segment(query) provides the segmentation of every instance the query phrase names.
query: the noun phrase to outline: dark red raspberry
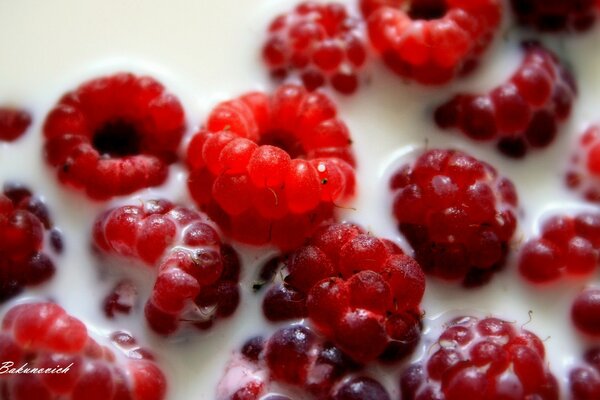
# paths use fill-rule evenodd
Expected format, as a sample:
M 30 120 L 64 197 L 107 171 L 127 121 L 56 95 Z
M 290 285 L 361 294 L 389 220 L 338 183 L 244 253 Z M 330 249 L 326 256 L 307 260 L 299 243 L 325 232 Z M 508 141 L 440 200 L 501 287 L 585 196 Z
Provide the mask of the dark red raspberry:
M 381 383 L 370 377 L 361 374 L 360 367 L 341 351 L 308 328 L 301 325 L 293 325 L 279 329 L 266 341 L 260 340 L 261 345 L 248 358 L 247 351 L 233 356 L 219 385 L 217 399 L 222 400 L 244 399 L 249 400 L 288 400 L 292 398 L 308 398 L 342 400 L 389 400 L 390 396 Z M 254 337 L 242 349 L 255 348 L 258 340 Z M 279 394 L 269 393 L 276 389 Z
M 427 85 L 437 85 L 447 83 L 458 75 L 463 75 L 471 71 L 476 66 L 478 59 L 491 41 L 500 23 L 502 11 L 501 3 L 497 0 L 457 0 L 453 1 L 439 0 L 361 0 L 360 3 L 363 14 L 367 20 L 369 37 L 372 44 L 389 68 L 399 75 Z
M 481 319 L 473 317 L 460 317 L 449 322 L 437 341 L 427 352 L 428 357 L 412 365 L 405 370 L 401 378 L 401 398 L 406 400 L 423 399 L 456 400 L 469 399 L 528 399 L 559 400 L 559 390 L 557 380 L 551 373 L 545 360 L 545 351 L 543 343 L 536 335 L 523 329 L 518 329 L 511 323 L 492 317 Z
M 527 280 L 537 283 L 551 282 L 558 279 L 564 275 L 576 277 L 581 276 L 588 276 L 594 272 L 598 263 L 600 246 L 600 213 L 595 213 L 582 212 L 575 215 L 558 215 L 547 218 L 542 224 L 540 236 L 529 240 L 522 248 L 519 263 L 519 271 Z
M 311 323 L 338 347 L 358 362 L 364 363 L 377 358 L 387 361 L 395 361 L 410 353 L 420 339 L 421 313 L 419 306 L 425 289 L 425 277 L 416 261 L 404 254 L 399 247 L 388 241 L 374 237 L 357 225 L 340 223 L 324 226 L 311 237 L 308 244 L 293 252 L 284 263 L 281 273 L 286 283 L 274 285 L 264 298 L 263 309 L 268 319 L 277 321 L 287 319 L 308 317 Z
M 525 156 L 529 148 L 544 148 L 552 143 L 558 132 L 559 123 L 564 122 L 570 115 L 573 101 L 578 93 L 573 76 L 559 61 L 555 55 L 538 43 L 528 42 L 523 44 L 524 56 L 523 62 L 509 80 L 485 95 L 467 94 L 459 94 L 446 103 L 438 107 L 435 113 L 435 119 L 438 126 L 445 129 L 458 128 L 466 135 L 475 140 L 497 140 L 498 149 L 505 155 L 516 158 Z
M 348 128 L 337 116 L 335 105 L 321 92 L 309 92 L 301 86 L 282 85 L 271 96 L 256 92 L 220 104 L 211 112 L 204 129 L 195 135 L 189 144 L 187 158 L 190 173 L 188 187 L 194 199 L 219 225 L 225 232 L 241 242 L 256 245 L 271 243 L 282 249 L 292 249 L 298 246 L 323 222 L 333 217 L 334 207 L 351 196 L 355 187 L 354 162 Z
M 20 367 L 42 369 L 49 368 L 61 373 L 36 373 L 4 374 L 1 380 L 3 397 L 14 400 L 56 400 L 61 399 L 84 400 L 159 400 L 165 399 L 167 383 L 165 376 L 157 365 L 152 355 L 138 345 L 135 339 L 125 331 L 112 334 L 109 346 L 101 345 L 89 336 L 85 325 L 77 319 L 69 315 L 58 305 L 51 303 L 28 303 L 15 306 L 8 311 L 4 318 L 0 335 L 0 356 L 4 363 L 9 362 L 11 367 L 16 369 Z
M 26 111 L 10 107 L 0 107 L 0 141 L 5 141 L 9 142 L 14 141 L 23 135 L 30 125 L 31 123 L 31 115 Z
M 598 16 L 599 3 L 595 0 L 557 0 L 553 1 L 535 0 L 511 0 L 512 8 L 520 24 L 531 27 L 544 32 L 572 31 L 578 32 L 585 31 L 592 27 Z
M 583 196 L 586 200 L 591 202 L 600 203 L 600 125 L 591 125 L 584 133 L 579 141 L 579 146 L 572 156 L 569 168 L 566 177 L 567 186 L 571 189 L 581 192 Z
M 151 295 L 145 306 L 145 314 L 151 328 L 159 333 L 167 335 L 175 332 L 183 321 L 200 329 L 209 328 L 215 319 L 228 317 L 235 311 L 239 302 L 238 282 L 240 265 L 237 254 L 230 246 L 223 244 L 212 222 L 204 215 L 173 204 L 165 200 L 146 201 L 142 206 L 124 206 L 107 211 L 98 217 L 93 228 L 93 239 L 95 247 L 102 252 L 140 260 L 147 266 L 156 270 L 156 278 Z
M 400 229 L 414 249 L 417 259 L 426 273 L 449 280 L 460 280 L 465 287 L 478 286 L 488 282 L 493 273 L 503 267 L 516 226 L 515 210 L 517 206 L 517 197 L 514 186 L 509 180 L 498 175 L 497 171 L 488 164 L 459 151 L 434 149 L 423 153 L 413 164 L 402 166 L 392 179 L 391 188 L 394 194 L 393 212 Z
M 47 117 L 44 126 L 46 161 L 57 169 L 60 181 L 73 187 L 85 190 L 88 196 L 95 199 L 107 199 L 114 196 L 128 194 L 140 189 L 161 184 L 168 176 L 168 165 L 177 159 L 176 153 L 185 128 L 184 112 L 177 98 L 166 91 L 162 84 L 149 77 L 140 77 L 130 74 L 123 73 L 88 81 L 62 97 Z
M 581 331 L 593 337 L 600 337 L 600 289 L 594 288 L 588 288 L 578 294 L 573 303 L 571 309 L 571 318 L 576 327 Z
M 359 85 L 359 74 L 366 61 L 367 55 L 363 30 L 360 20 L 351 16 L 345 5 L 338 3 L 326 3 L 322 4 L 310 1 L 299 3 L 291 12 L 277 16 L 271 23 L 268 29 L 268 37 L 262 51 L 263 58 L 270 70 L 273 77 L 280 79 L 285 78 L 291 72 L 297 69 L 306 89 L 313 90 L 327 83 L 331 84 L 337 91 L 346 94 L 354 93 Z
M 575 400 L 594 400 L 600 398 L 600 348 L 594 347 L 585 352 L 582 363 L 571 370 L 569 374 L 569 378 L 570 399 Z
M 19 184 L 6 183 L 0 197 L 0 303 L 20 293 L 24 286 L 38 285 L 48 280 L 53 276 L 55 269 L 54 263 L 49 255 L 58 255 L 62 250 L 62 237 L 61 232 L 54 228 L 47 208 L 43 201 L 32 193 L 30 189 Z M 48 247 L 45 242 L 51 245 L 48 253 Z

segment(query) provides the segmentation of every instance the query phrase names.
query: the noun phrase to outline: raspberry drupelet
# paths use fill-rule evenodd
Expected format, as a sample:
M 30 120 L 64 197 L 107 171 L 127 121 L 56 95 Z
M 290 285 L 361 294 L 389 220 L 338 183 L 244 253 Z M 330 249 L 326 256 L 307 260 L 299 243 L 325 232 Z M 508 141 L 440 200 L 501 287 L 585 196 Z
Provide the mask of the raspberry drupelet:
M 573 102 L 577 94 L 576 82 L 569 70 L 564 67 L 553 53 L 537 42 L 527 42 L 523 44 L 523 61 L 508 81 L 495 88 L 488 94 L 460 94 L 438 107 L 435 113 L 435 120 L 438 126 L 443 129 L 458 128 L 469 138 L 480 141 L 496 140 L 499 151 L 508 156 L 515 158 L 524 157 L 530 148 L 543 148 L 549 146 L 558 134 L 560 124 L 570 116 Z
M 569 215 L 555 215 L 548 218 L 542 223 L 539 236 L 531 239 L 524 244 L 520 254 L 519 265 L 519 273 L 530 282 L 541 283 L 556 281 L 562 276 L 581 277 L 590 275 L 596 270 L 599 258 L 600 244 L 600 213 L 594 212 L 580 212 Z
M 133 337 L 125 332 L 116 332 L 110 336 L 110 345 L 106 346 L 101 345 L 90 336 L 86 327 L 82 322 L 66 313 L 61 307 L 52 303 L 42 302 L 21 304 L 12 307 L 5 315 L 0 333 L 0 356 L 4 363 L 9 362 L 14 369 L 25 365 L 25 368 L 50 369 L 61 373 L 27 373 L 15 374 L 5 373 L 0 376 L 0 385 L 4 398 L 15 400 L 165 400 L 167 385 L 166 378 L 150 353 L 138 345 Z
M 367 54 L 362 23 L 359 19 L 351 16 L 345 5 L 338 3 L 319 3 L 309 1 L 298 4 L 291 12 L 277 16 L 271 23 L 268 29 L 268 36 L 262 50 L 263 58 L 274 78 L 281 79 L 285 78 L 292 72 L 297 71 L 305 87 L 311 91 L 328 83 L 340 93 L 351 94 L 357 90 L 361 71 L 367 60 Z
M 584 353 L 582 362 L 570 370 L 568 378 L 569 383 L 570 399 L 575 400 L 594 400 L 600 398 L 600 348 L 596 347 L 592 347 Z
M 281 249 L 288 250 L 299 246 L 322 222 L 334 218 L 334 208 L 353 195 L 355 187 L 354 161 L 349 130 L 337 116 L 336 108 L 332 101 L 320 92 L 308 92 L 304 87 L 290 84 L 280 86 L 271 96 L 257 91 L 219 104 L 210 114 L 204 128 L 192 138 L 187 151 L 187 160 L 190 171 L 188 186 L 194 200 L 208 215 L 216 221 L 224 232 L 240 242 L 255 245 L 273 244 Z
M 600 203 L 600 125 L 591 125 L 584 133 L 578 142 L 578 146 L 571 159 L 566 176 L 566 184 L 569 189 L 580 192 L 584 198 L 588 201 L 596 203 Z
M 3 302 L 21 292 L 25 286 L 39 285 L 52 277 L 55 271 L 54 263 L 49 255 L 58 255 L 62 250 L 62 236 L 58 230 L 54 228 L 47 208 L 43 201 L 32 193 L 30 189 L 20 184 L 6 183 L 0 195 L 0 302 Z
M 85 191 L 89 197 L 100 200 L 131 193 L 140 189 L 161 184 L 167 179 L 169 164 L 176 160 L 178 147 L 185 129 L 184 111 L 178 99 L 166 91 L 163 85 L 151 77 L 137 76 L 126 72 L 115 75 L 97 78 L 84 83 L 76 89 L 64 95 L 48 114 L 43 129 L 45 140 L 45 154 L 47 162 L 57 169 L 59 179 L 62 183 Z
M 367 22 L 370 41 L 375 50 L 391 70 L 402 77 L 427 85 L 438 85 L 447 83 L 458 76 L 467 74 L 475 68 L 480 57 L 491 41 L 501 22 L 502 10 L 501 1 L 495 0 L 361 0 L 360 5 Z
M 365 374 L 361 367 L 355 363 L 339 349 L 309 328 L 301 325 L 291 325 L 279 329 L 266 339 L 262 337 L 256 337 L 249 340 L 242 347 L 231 359 L 217 389 L 217 400 L 289 400 L 297 397 L 301 394 L 303 399 L 360 400 L 390 400 L 390 395 L 380 382 Z
M 138 260 L 155 271 L 156 277 L 151 294 L 145 305 L 145 316 L 151 328 L 159 334 L 168 335 L 176 332 L 183 322 L 202 330 L 210 328 L 216 319 L 228 317 L 233 314 L 239 304 L 239 290 L 238 285 L 240 266 L 237 254 L 233 248 L 222 242 L 212 222 L 204 215 L 164 200 L 147 201 L 141 206 L 124 206 L 109 210 L 98 217 L 93 228 L 93 242 L 96 249 L 105 254 L 116 255 Z
M 554 1 L 536 0 L 511 0 L 512 9 L 517 18 L 518 22 L 522 25 L 531 27 L 539 31 L 546 32 L 558 32 L 562 31 L 581 32 L 590 29 L 594 24 L 598 16 L 598 12 L 600 8 L 600 3 L 596 0 L 558 0 Z
M 390 186 L 394 195 L 393 212 L 400 230 L 414 249 L 418 261 L 426 273 L 448 280 L 459 281 L 466 287 L 478 286 L 487 283 L 493 274 L 504 266 L 509 250 L 509 244 L 516 229 L 516 209 L 518 205 L 517 194 L 511 181 L 500 176 L 492 166 L 460 151 L 432 149 L 419 156 L 415 162 L 402 166 L 391 179 Z
M 397 361 L 410 353 L 419 341 L 421 328 L 421 317 L 420 304 L 425 288 L 425 277 L 418 263 L 392 242 L 372 236 L 359 226 L 348 223 L 337 223 L 322 227 L 310 238 L 308 244 L 291 253 L 283 265 L 284 283 L 273 286 L 266 294 L 263 303 L 263 311 L 268 319 L 274 321 L 307 317 L 313 326 L 357 362 L 364 363 L 377 359 L 390 362 Z
M 592 337 L 596 338 L 600 337 L 600 289 L 592 287 L 591 288 L 587 288 L 577 295 L 572 304 L 571 309 L 571 318 L 576 328 L 577 328 L 582 332 Z
M 473 317 L 460 317 L 449 322 L 437 341 L 427 352 L 427 358 L 408 367 L 403 373 L 400 381 L 402 400 L 428 399 L 449 400 L 478 399 L 528 399 L 559 400 L 558 383 L 546 364 L 544 343 L 534 334 L 526 330 L 514 328 L 513 324 L 497 318 L 491 317 L 480 319 Z
M 12 107 L 4 107 L 0 106 L 0 141 L 12 142 L 18 139 L 27 131 L 31 123 L 31 116 L 27 111 Z

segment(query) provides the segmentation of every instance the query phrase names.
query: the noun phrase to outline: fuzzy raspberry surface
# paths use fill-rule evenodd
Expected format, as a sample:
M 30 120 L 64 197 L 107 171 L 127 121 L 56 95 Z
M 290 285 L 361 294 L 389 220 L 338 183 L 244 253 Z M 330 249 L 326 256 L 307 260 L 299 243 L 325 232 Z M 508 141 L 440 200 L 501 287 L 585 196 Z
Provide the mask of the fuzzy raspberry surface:
M 20 293 L 25 286 L 32 286 L 42 284 L 51 278 L 55 271 L 55 265 L 50 255 L 56 255 L 62 251 L 62 235 L 53 226 L 49 211 L 45 203 L 28 188 L 20 184 L 6 183 L 0 195 L 0 303 Z
M 89 197 L 100 200 L 131 193 L 143 188 L 159 185 L 167 179 L 169 164 L 177 159 L 176 152 L 185 129 L 184 111 L 178 99 L 167 91 L 163 85 L 151 77 L 139 76 L 128 73 L 122 73 L 86 81 L 74 90 L 63 95 L 47 116 L 43 127 L 46 161 L 56 169 L 60 182 L 85 191 Z
M 190 325 L 202 330 L 210 328 L 216 319 L 228 317 L 233 314 L 239 304 L 239 290 L 238 285 L 240 265 L 237 254 L 233 248 L 223 243 L 213 224 L 206 215 L 173 204 L 165 200 L 146 201 L 142 206 L 124 206 L 108 210 L 97 218 L 93 228 L 93 245 L 104 255 L 116 255 L 141 261 L 149 268 L 149 273 L 156 274 L 153 290 L 145 305 L 145 316 L 150 326 L 155 332 L 165 335 L 173 334 L 183 325 Z M 120 301 L 109 296 L 109 300 Z
M 266 294 L 263 303 L 263 311 L 268 320 L 277 321 L 307 317 L 313 326 L 357 362 L 364 363 L 377 359 L 389 362 L 399 360 L 411 352 L 419 341 L 421 328 L 421 317 L 420 304 L 425 288 L 425 277 L 418 263 L 392 242 L 373 236 L 357 225 L 346 223 L 337 223 L 321 227 L 311 238 L 308 244 L 291 253 L 282 266 L 281 274 L 285 276 L 284 283 L 273 286 Z
M 454 319 L 448 323 L 439 338 L 427 353 L 426 358 L 417 363 L 413 364 L 404 371 L 401 378 L 401 392 L 403 400 L 426 399 L 452 400 L 475 399 L 530 399 L 559 400 L 558 382 L 548 368 L 545 358 L 545 350 L 543 342 L 534 333 L 515 327 L 512 323 L 493 317 L 481 319 L 467 316 Z
M 416 258 L 426 273 L 451 281 L 461 281 L 464 286 L 471 287 L 487 283 L 495 272 L 504 266 L 509 250 L 509 244 L 516 229 L 517 221 L 516 211 L 518 203 L 515 187 L 509 180 L 499 175 L 492 166 L 465 153 L 454 150 L 431 149 L 420 155 L 415 162 L 402 166 L 391 179 L 390 186 L 394 196 L 393 213 L 401 232 L 405 235 L 415 252 Z
M 577 95 L 577 89 L 574 77 L 568 69 L 564 67 L 554 53 L 535 42 L 523 43 L 523 61 L 507 82 L 496 87 L 487 94 L 476 94 L 466 93 L 457 95 L 447 102 L 438 107 L 435 113 L 435 120 L 438 126 L 443 129 L 456 128 L 471 139 L 482 141 L 495 141 L 499 151 L 510 157 L 517 158 L 524 157 L 530 149 L 547 148 L 554 140 L 559 132 L 560 124 L 570 116 L 573 103 Z
M 571 158 L 565 180 L 568 188 L 579 193 L 588 201 L 596 203 L 600 203 L 600 125 L 593 125 L 586 129 L 586 130 L 578 141 L 578 145 Z
M 576 277 L 589 276 L 596 270 L 599 258 L 600 244 L 600 213 L 594 212 L 582 212 L 574 214 L 553 215 L 542 222 L 540 235 L 531 239 L 522 246 L 519 261 L 519 272 L 528 281 L 536 283 L 545 283 L 555 281 L 565 276 Z
M 291 73 L 298 73 L 305 87 L 311 91 L 328 83 L 340 93 L 353 94 L 359 86 L 360 74 L 367 60 L 367 53 L 363 25 L 359 18 L 352 15 L 345 5 L 333 2 L 323 3 L 308 1 L 299 4 L 290 12 L 277 16 L 269 25 L 267 39 L 262 50 L 263 59 L 274 78 L 281 79 L 285 78 Z
M 521 25 L 527 26 L 543 32 L 559 32 L 563 31 L 580 32 L 590 29 L 594 24 L 598 17 L 599 3 L 595 0 L 561 0 L 555 1 L 533 0 L 511 0 L 512 9 L 518 20 Z
M 499 27 L 502 14 L 501 1 L 494 0 L 361 0 L 360 4 L 363 14 L 367 21 L 370 41 L 375 50 L 391 70 L 402 77 L 427 85 L 441 85 L 449 82 L 457 76 L 466 74 L 474 69 L 480 57 L 489 44 Z
M 166 396 L 167 380 L 149 352 L 139 346 L 131 335 L 125 332 L 112 333 L 109 346 L 102 346 L 89 335 L 86 327 L 82 322 L 66 313 L 61 307 L 53 303 L 27 303 L 14 306 L 4 316 L 0 333 L 0 356 L 4 362 L 10 361 L 14 368 L 63 368 L 69 367 L 65 373 L 37 373 L 3 374 L 0 378 L 0 387 L 5 398 L 15 400 L 161 400 Z
M 188 186 L 194 200 L 220 227 L 224 232 L 240 242 L 255 245 L 273 244 L 281 249 L 289 250 L 299 246 L 321 223 L 334 218 L 334 208 L 353 195 L 355 188 L 354 158 L 352 153 L 350 133 L 345 123 L 338 118 L 335 104 L 321 92 L 309 92 L 302 86 L 287 84 L 281 86 L 271 95 L 259 92 L 253 92 L 217 105 L 210 114 L 203 129 L 192 138 L 187 151 L 187 162 L 190 170 Z
M 30 125 L 32 120 L 31 116 L 27 111 L 12 107 L 0 106 L 0 141 L 12 142 L 19 138 L 26 132 Z

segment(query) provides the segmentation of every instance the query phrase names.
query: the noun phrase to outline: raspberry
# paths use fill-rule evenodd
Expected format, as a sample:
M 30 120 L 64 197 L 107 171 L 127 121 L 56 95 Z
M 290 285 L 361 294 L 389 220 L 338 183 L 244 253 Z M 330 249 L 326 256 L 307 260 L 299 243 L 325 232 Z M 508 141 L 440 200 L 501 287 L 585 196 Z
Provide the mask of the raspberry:
M 429 0 L 361 0 L 360 4 L 363 14 L 367 20 L 369 37 L 372 45 L 388 67 L 398 75 L 428 85 L 439 85 L 449 82 L 458 75 L 464 75 L 474 69 L 480 56 L 490 43 L 500 23 L 502 11 L 500 2 L 496 0 L 459 1 Z
M 591 125 L 584 133 L 579 141 L 579 146 L 571 158 L 569 169 L 566 175 L 566 184 L 571 190 L 575 190 L 581 193 L 586 200 L 591 202 L 600 203 L 600 126 L 596 125 Z
M 111 346 L 101 346 L 89 335 L 86 327 L 82 322 L 66 313 L 60 306 L 52 303 L 28 303 L 15 306 L 8 311 L 4 318 L 0 335 L 0 351 L 4 362 L 11 362 L 10 367 L 15 368 L 45 369 L 49 368 L 61 373 L 39 373 L 7 374 L 2 377 L 3 396 L 15 400 L 47 399 L 52 400 L 64 399 L 115 400 L 129 399 L 134 400 L 160 400 L 165 398 L 167 385 L 165 377 L 155 362 L 151 354 L 139 346 L 134 338 L 126 332 L 116 332 L 110 336 Z
M 573 400 L 592 400 L 600 397 L 600 348 L 593 347 L 585 352 L 582 363 L 571 370 L 569 374 L 569 378 L 570 398 Z
M 387 400 L 391 398 L 381 383 L 371 377 L 361 374 L 360 366 L 356 364 L 338 348 L 325 340 L 309 328 L 301 325 L 291 325 L 278 330 L 267 340 L 252 337 L 244 346 L 241 354 L 236 354 L 230 362 L 219 386 L 217 400 L 232 400 L 238 398 L 249 400 L 288 400 L 292 398 L 306 398 L 348 400 Z M 242 393 L 248 397 L 239 397 Z M 281 393 L 273 393 L 274 389 Z M 246 349 L 252 349 L 249 353 Z
M 565 275 L 574 277 L 587 276 L 594 272 L 598 263 L 600 246 L 600 214 L 583 212 L 575 215 L 557 215 L 549 217 L 542 223 L 540 236 L 529 240 L 522 248 L 519 261 L 519 271 L 529 282 L 542 283 L 554 281 Z
M 338 3 L 319 3 L 308 1 L 298 4 L 291 12 L 277 16 L 271 23 L 268 30 L 268 38 L 262 49 L 263 58 L 274 78 L 283 79 L 292 71 L 297 70 L 305 87 L 309 90 L 313 90 L 327 83 L 331 84 L 336 91 L 345 94 L 353 94 L 359 85 L 359 74 L 366 61 L 367 57 L 363 28 L 358 19 L 350 15 L 346 7 Z
M 10 107 L 0 107 L 0 141 L 5 141 L 10 142 L 14 141 L 23 135 L 30 125 L 31 123 L 31 115 L 26 111 Z
M 98 217 L 93 227 L 93 243 L 100 252 L 141 260 L 147 267 L 155 269 L 157 274 L 152 292 L 145 305 L 145 314 L 150 327 L 158 333 L 166 335 L 174 333 L 183 321 L 201 330 L 210 327 L 215 319 L 228 317 L 235 311 L 239 302 L 238 282 L 240 265 L 236 252 L 229 245 L 223 244 L 211 221 L 204 215 L 173 204 L 165 200 L 153 200 L 138 206 L 124 206 L 109 210 Z M 116 300 L 111 294 L 104 308 L 119 310 L 124 300 L 128 307 L 132 301 L 117 296 Z
M 283 264 L 281 275 L 285 276 L 284 283 L 274 285 L 263 299 L 263 310 L 267 319 L 278 321 L 287 319 L 308 317 L 311 323 L 339 348 L 358 362 L 365 363 L 377 358 L 387 361 L 395 361 L 410 353 L 419 340 L 421 313 L 419 307 L 425 288 L 425 277 L 418 264 L 390 242 L 371 236 L 360 227 L 344 222 L 321 227 L 309 240 L 308 244 L 294 251 Z
M 600 290 L 596 288 L 588 288 L 577 295 L 571 307 L 571 317 L 573 322 L 578 329 L 583 332 L 594 337 L 600 337 Z
M 24 286 L 32 286 L 44 283 L 53 276 L 55 269 L 54 263 L 45 250 L 45 239 L 50 245 L 50 254 L 57 255 L 62 251 L 62 234 L 53 226 L 47 207 L 41 199 L 33 194 L 29 188 L 16 183 L 6 183 L 0 196 L 0 303 L 22 292 Z
M 346 125 L 336 117 L 335 105 L 324 94 L 317 92 L 308 93 L 302 86 L 282 85 L 270 97 L 262 93 L 249 93 L 239 98 L 221 103 L 211 113 L 204 129 L 193 137 L 188 148 L 187 159 L 190 170 L 188 186 L 193 198 L 219 225 L 224 232 L 240 242 L 256 245 L 271 243 L 286 251 L 298 246 L 323 222 L 333 218 L 335 205 L 349 198 L 354 192 L 354 160 L 350 148 L 351 140 Z
M 64 95 L 47 116 L 43 129 L 45 140 L 45 153 L 47 162 L 56 168 L 61 182 L 79 189 L 84 189 L 89 197 L 100 200 L 131 193 L 140 189 L 161 184 L 167 179 L 168 165 L 177 159 L 176 153 L 185 128 L 184 112 L 177 98 L 167 92 L 161 84 L 152 78 L 122 73 L 85 82 L 75 90 Z
M 508 179 L 498 176 L 497 171 L 488 164 L 459 151 L 434 149 L 424 153 L 412 164 L 401 167 L 392 178 L 391 187 L 394 194 L 393 213 L 399 224 L 400 231 L 405 235 L 415 252 L 416 258 L 427 273 L 448 280 L 460 280 L 465 287 L 478 286 L 488 282 L 492 274 L 504 266 L 509 249 L 509 243 L 516 229 L 516 217 L 517 197 L 514 186 Z
M 538 31 L 547 32 L 553 32 L 566 31 L 581 32 L 589 29 L 594 25 L 598 12 L 597 2 L 594 0 L 578 0 L 572 1 L 562 0 L 549 2 L 538 0 L 511 0 L 512 9 L 521 25 L 532 27 Z
M 485 398 L 509 398 L 514 399 L 537 398 L 547 400 L 559 398 L 558 383 L 547 367 L 543 342 L 534 334 L 523 329 L 518 330 L 510 323 L 497 318 L 490 317 L 483 319 L 472 317 L 461 317 L 450 321 L 436 343 L 428 351 L 428 358 L 412 365 L 405 370 L 401 378 L 401 389 L 402 399 L 408 400 L 426 398 L 445 400 Z
M 457 95 L 443 105 L 439 106 L 435 112 L 435 121 L 440 128 L 457 128 L 472 139 L 482 141 L 497 139 L 497 148 L 505 155 L 515 158 L 524 157 L 529 148 L 543 148 L 549 146 L 557 136 L 559 124 L 567 119 L 571 112 L 572 104 L 577 94 L 577 90 L 573 76 L 559 61 L 555 55 L 538 43 L 526 41 L 523 45 L 524 57 L 522 63 L 508 81 L 495 88 L 488 95 L 464 94 Z

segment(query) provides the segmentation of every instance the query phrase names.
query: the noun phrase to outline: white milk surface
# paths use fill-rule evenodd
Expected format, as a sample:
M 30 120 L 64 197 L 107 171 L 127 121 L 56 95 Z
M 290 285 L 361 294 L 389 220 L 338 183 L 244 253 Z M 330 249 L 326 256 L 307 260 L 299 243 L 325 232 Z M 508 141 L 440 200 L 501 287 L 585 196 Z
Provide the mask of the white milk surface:
M 147 331 L 140 306 L 132 316 L 107 321 L 99 306 L 112 281 L 104 276 L 111 268 L 101 266 L 89 251 L 91 223 L 100 210 L 111 205 L 89 202 L 83 194 L 63 189 L 42 157 L 41 127 L 45 116 L 60 96 L 89 78 L 120 71 L 148 74 L 163 82 L 181 100 L 186 111 L 189 135 L 200 125 L 215 104 L 250 90 L 273 88 L 260 61 L 260 49 L 267 24 L 275 14 L 291 8 L 296 1 L 282 0 L 147 1 L 1 0 L 0 13 L 0 104 L 17 104 L 32 111 L 34 123 L 25 136 L 13 144 L 0 143 L 0 181 L 22 181 L 46 199 L 55 223 L 64 232 L 66 251 L 57 261 L 58 272 L 51 282 L 34 291 L 30 289 L 14 301 L 52 298 L 87 324 L 90 330 L 102 335 L 117 329 L 127 329 L 154 351 L 169 380 L 168 400 L 214 399 L 216 385 L 231 354 L 247 338 L 274 328 L 263 321 L 259 298 L 250 291 L 258 263 L 272 254 L 269 250 L 250 251 L 237 246 L 244 254 L 241 305 L 233 317 L 218 323 L 211 331 L 176 340 L 161 338 Z M 332 94 L 351 130 L 358 159 L 358 195 L 352 210 L 344 211 L 344 218 L 362 224 L 374 233 L 405 245 L 391 215 L 391 196 L 386 185 L 393 170 L 425 146 L 460 148 L 492 164 L 517 185 L 521 207 L 520 225 L 514 249 L 538 230 L 539 219 L 546 213 L 563 209 L 594 208 L 564 190 L 563 176 L 568 156 L 579 134 L 589 123 L 600 121 L 597 108 L 600 103 L 600 28 L 581 36 L 544 37 L 548 44 L 569 60 L 579 83 L 580 94 L 570 121 L 561 127 L 560 137 L 546 150 L 533 152 L 523 161 L 508 160 L 497 153 L 491 144 L 474 143 L 459 134 L 440 131 L 431 120 L 433 107 L 461 89 L 486 91 L 508 77 L 520 61 L 517 44 L 521 35 L 507 17 L 502 30 L 476 73 L 441 90 L 405 83 L 374 61 L 358 93 L 350 98 Z M 567 314 L 575 293 L 597 280 L 568 281 L 543 287 L 533 287 L 518 278 L 514 256 L 505 269 L 483 288 L 471 290 L 429 279 L 424 304 L 426 333 L 437 329 L 451 314 L 472 313 L 502 317 L 537 333 L 545 341 L 549 363 L 564 389 L 568 367 L 579 358 L 586 339 L 574 329 Z M 188 202 L 183 168 L 173 166 L 168 184 L 161 188 L 145 190 L 128 199 L 117 199 L 112 205 L 161 196 L 176 201 Z M 387 382 L 393 397 L 398 398 L 397 375 L 380 378 Z M 372 373 L 385 374 L 385 368 L 373 367 Z M 419 358 L 427 348 L 425 344 L 413 357 Z

